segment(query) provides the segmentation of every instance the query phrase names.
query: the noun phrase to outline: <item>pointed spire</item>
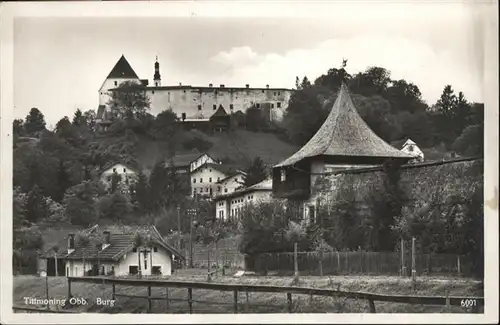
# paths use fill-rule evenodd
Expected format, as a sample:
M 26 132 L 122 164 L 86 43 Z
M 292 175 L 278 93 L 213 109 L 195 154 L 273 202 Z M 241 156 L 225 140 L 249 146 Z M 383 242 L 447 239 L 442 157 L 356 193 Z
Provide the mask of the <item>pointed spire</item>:
M 138 78 L 137 74 L 135 72 L 123 54 L 122 55 L 113 68 L 107 77 L 107 79 L 114 78 Z
M 391 158 L 404 159 L 409 159 L 410 156 L 391 146 L 374 133 L 358 113 L 351 98 L 346 83 L 342 82 L 337 98 L 326 120 L 316 133 L 302 148 L 289 158 L 274 167 L 280 167 L 292 165 L 307 158 L 322 156 L 331 157 L 344 157 L 373 157 L 383 159 Z

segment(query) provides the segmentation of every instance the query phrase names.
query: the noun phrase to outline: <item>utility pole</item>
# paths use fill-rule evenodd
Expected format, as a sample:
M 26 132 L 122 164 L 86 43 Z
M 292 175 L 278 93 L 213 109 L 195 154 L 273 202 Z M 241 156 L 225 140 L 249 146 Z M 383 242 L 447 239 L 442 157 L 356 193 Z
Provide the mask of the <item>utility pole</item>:
M 180 208 L 178 205 L 177 210 L 177 214 L 178 232 L 178 249 L 180 252 L 181 246 L 181 225 L 180 212 Z
M 189 267 L 192 268 L 193 268 L 193 216 L 196 212 L 196 210 L 194 209 L 189 209 L 188 211 L 190 218 L 189 222 L 190 226 L 189 246 L 190 254 L 189 263 Z

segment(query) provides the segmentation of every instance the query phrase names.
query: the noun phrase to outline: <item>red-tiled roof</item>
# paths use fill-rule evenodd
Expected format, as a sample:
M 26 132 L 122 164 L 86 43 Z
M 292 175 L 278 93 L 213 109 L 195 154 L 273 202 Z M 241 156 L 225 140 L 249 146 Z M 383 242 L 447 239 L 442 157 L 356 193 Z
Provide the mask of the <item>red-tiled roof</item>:
M 369 157 L 406 159 L 410 159 L 411 157 L 390 145 L 374 133 L 358 113 L 353 103 L 346 85 L 342 84 L 339 94 L 326 120 L 314 136 L 296 153 L 276 166 L 275 167 L 289 166 L 308 158 L 320 156 Z
M 107 77 L 108 79 L 111 78 L 137 78 L 138 80 L 138 77 L 134 70 L 133 70 L 131 66 L 124 56 L 125 55 L 122 55 L 113 68 Z

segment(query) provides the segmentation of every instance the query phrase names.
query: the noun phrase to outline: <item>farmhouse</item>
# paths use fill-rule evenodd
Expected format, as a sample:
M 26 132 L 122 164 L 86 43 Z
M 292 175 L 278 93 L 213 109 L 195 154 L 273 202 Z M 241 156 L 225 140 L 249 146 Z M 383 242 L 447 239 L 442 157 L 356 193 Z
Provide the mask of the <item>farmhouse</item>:
M 406 153 L 414 157 L 415 158 L 411 161 L 414 162 L 423 162 L 424 160 L 424 155 L 420 148 L 419 148 L 415 142 L 410 139 L 408 139 L 403 145 L 401 151 Z
M 234 166 L 223 164 L 210 163 L 206 162 L 191 173 L 191 187 L 193 196 L 213 197 L 220 193 L 230 193 L 243 186 L 245 173 Z
M 269 201 L 272 199 L 272 179 L 268 179 L 249 187 L 228 193 L 224 193 L 217 196 L 214 199 L 216 207 L 216 218 L 222 220 L 236 218 L 240 215 L 242 208 L 249 203 L 256 204 Z
M 212 163 L 214 164 L 218 162 L 207 153 L 201 153 L 195 149 L 191 152 L 190 152 L 173 156 L 172 159 L 167 160 L 165 166 L 168 168 L 173 168 L 177 171 L 181 173 L 190 173 L 202 165 L 206 163 Z
M 52 248 L 42 255 L 42 263 L 48 276 L 56 275 L 56 264 L 58 275 L 73 276 L 96 275 L 108 275 L 121 276 L 137 274 L 140 268 L 142 275 L 171 275 L 173 266 L 175 260 L 184 260 L 184 257 L 164 240 L 155 227 L 149 227 L 141 232 L 144 236 L 142 244 L 138 244 L 136 240 L 139 229 L 123 231 L 105 229 L 101 230 L 97 225 L 82 232 L 88 239 L 87 245 L 83 244 L 74 233 L 69 233 L 65 240 L 57 245 L 58 249 Z
M 278 198 L 288 199 L 301 217 L 311 220 L 315 219 L 315 211 L 314 189 L 325 175 L 331 175 L 339 171 L 349 169 L 380 166 L 386 162 L 402 165 L 408 162 L 412 156 L 391 146 L 375 134 L 359 115 L 350 96 L 347 86 L 343 83 L 336 99 L 326 120 L 317 132 L 303 147 L 290 157 L 273 167 L 273 195 Z
M 105 185 L 106 189 L 110 188 L 114 177 L 120 177 L 120 183 L 123 185 L 128 185 L 136 181 L 137 175 L 139 172 L 137 168 L 128 165 L 123 163 L 116 163 L 112 162 L 104 166 L 103 170 L 100 177 L 101 181 Z
M 99 106 L 97 118 L 97 124 L 106 126 L 109 121 L 107 117 L 109 110 L 108 103 L 112 91 L 116 89 L 123 82 L 132 81 L 143 87 L 151 101 L 151 113 L 155 116 L 165 110 L 172 110 L 180 120 L 193 124 L 197 120 L 207 123 L 221 106 L 230 114 L 240 111 L 244 112 L 250 107 L 254 106 L 258 108 L 268 107 L 269 111 L 263 112 L 272 120 L 281 120 L 287 106 L 293 90 L 284 88 L 273 88 L 269 86 L 254 88 L 247 84 L 243 87 L 227 87 L 223 84 L 216 86 L 209 84 L 205 86 L 178 85 L 162 86 L 162 81 L 160 73 L 160 65 L 157 58 L 154 64 L 153 86 L 149 86 L 149 81 L 145 79 L 140 79 L 124 56 L 122 55 L 104 81 L 99 90 Z M 215 128 L 220 129 L 222 125 L 218 124 Z

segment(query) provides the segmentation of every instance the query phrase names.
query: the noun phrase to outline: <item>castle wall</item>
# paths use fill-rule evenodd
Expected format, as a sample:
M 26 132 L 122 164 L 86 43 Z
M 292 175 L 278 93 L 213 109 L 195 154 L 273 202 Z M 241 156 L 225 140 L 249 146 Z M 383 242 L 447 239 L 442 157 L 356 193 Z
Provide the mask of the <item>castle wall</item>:
M 484 162 L 480 161 L 457 161 L 443 164 L 430 164 L 415 168 L 407 168 L 401 169 L 400 185 L 410 199 L 411 204 L 430 202 L 432 195 L 441 195 L 442 202 L 464 199 L 473 191 L 475 187 L 483 181 L 483 176 L 479 171 L 479 166 Z M 361 173 L 350 173 L 321 176 L 316 176 L 312 184 L 311 197 L 304 203 L 304 218 L 309 219 L 309 206 L 315 207 L 319 204 L 334 205 L 345 198 L 345 193 L 350 189 L 355 196 L 355 200 L 361 203 L 372 193 L 381 189 L 385 175 L 384 171 L 370 171 Z M 313 172 L 319 172 L 318 167 Z
M 156 115 L 165 110 L 170 109 L 181 119 L 184 112 L 187 118 L 210 118 L 221 104 L 228 114 L 240 111 L 244 112 L 254 104 L 260 108 L 264 108 L 265 104 L 271 107 L 271 119 L 276 120 L 281 120 L 288 104 L 291 94 L 290 90 L 277 89 L 225 88 L 212 88 L 208 87 L 192 88 L 188 86 L 180 86 L 176 87 L 168 87 L 148 88 L 148 94 L 151 99 L 151 114 Z

